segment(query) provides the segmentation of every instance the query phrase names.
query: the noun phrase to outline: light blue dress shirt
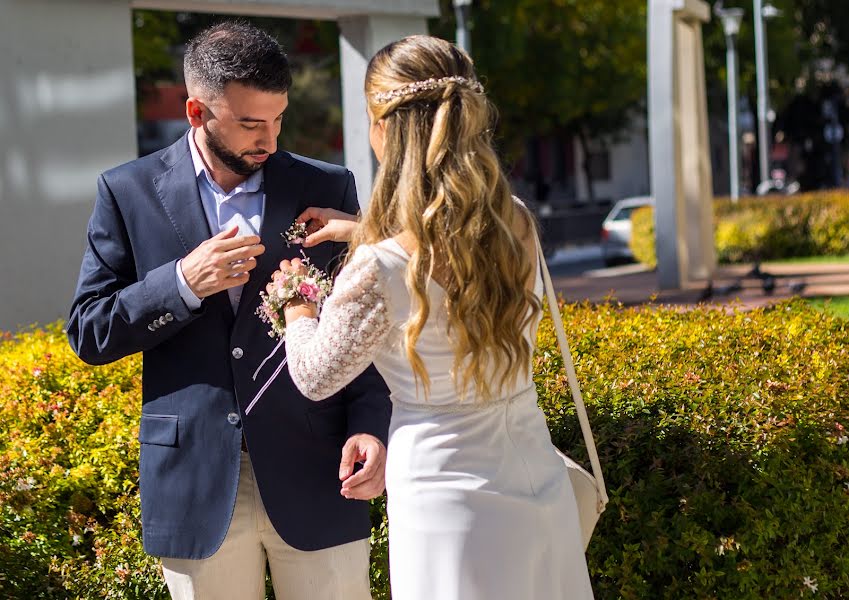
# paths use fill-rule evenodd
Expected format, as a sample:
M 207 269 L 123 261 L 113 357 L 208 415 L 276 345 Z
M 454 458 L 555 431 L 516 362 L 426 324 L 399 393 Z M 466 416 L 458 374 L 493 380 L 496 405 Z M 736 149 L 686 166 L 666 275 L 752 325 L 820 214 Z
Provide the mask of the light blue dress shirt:
M 209 227 L 213 236 L 234 226 L 239 226 L 238 236 L 260 235 L 265 203 L 263 169 L 258 170 L 227 194 L 211 177 L 194 140 L 194 127 L 187 134 L 201 199 Z M 189 287 L 182 272 L 181 261 L 177 262 L 176 271 L 179 293 L 190 310 L 198 310 L 203 301 L 195 295 Z M 238 307 L 243 286 L 228 289 L 228 293 L 234 313 Z

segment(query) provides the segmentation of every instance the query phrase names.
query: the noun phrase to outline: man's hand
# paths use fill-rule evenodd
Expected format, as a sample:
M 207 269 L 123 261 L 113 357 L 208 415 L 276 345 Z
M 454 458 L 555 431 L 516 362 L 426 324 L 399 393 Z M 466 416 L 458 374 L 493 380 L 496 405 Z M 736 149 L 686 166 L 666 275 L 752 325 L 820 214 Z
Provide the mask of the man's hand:
M 382 494 L 385 487 L 386 448 L 380 440 L 370 434 L 356 434 L 348 439 L 342 451 L 339 475 L 342 485 L 341 494 L 348 499 L 365 500 L 370 500 Z M 356 462 L 363 462 L 363 468 L 354 474 L 354 466 Z
M 244 285 L 249 279 L 249 271 L 255 268 L 257 264 L 256 257 L 264 253 L 265 249 L 257 235 L 237 237 L 238 227 L 233 227 L 205 241 L 183 259 L 180 266 L 186 282 L 193 293 L 201 299 L 230 288 Z
M 297 217 L 296 222 L 307 224 L 307 231 L 308 235 L 304 242 L 303 247 L 311 247 L 327 241 L 336 242 L 350 242 L 353 232 L 357 225 L 357 216 L 328 208 L 310 207 Z

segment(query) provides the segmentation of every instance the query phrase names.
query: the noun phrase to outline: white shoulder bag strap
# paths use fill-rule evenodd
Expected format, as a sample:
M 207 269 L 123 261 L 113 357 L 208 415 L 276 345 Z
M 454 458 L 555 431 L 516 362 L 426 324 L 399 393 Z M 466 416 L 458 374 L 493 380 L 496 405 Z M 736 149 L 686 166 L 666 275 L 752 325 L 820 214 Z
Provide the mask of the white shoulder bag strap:
M 592 469 L 592 474 L 595 479 L 599 514 L 603 511 L 608 501 L 608 497 L 595 443 L 574 366 L 552 282 L 540 243 L 539 237 L 535 232 L 535 238 L 539 265 L 543 278 L 545 290 L 551 315 L 554 325 L 572 395 Z

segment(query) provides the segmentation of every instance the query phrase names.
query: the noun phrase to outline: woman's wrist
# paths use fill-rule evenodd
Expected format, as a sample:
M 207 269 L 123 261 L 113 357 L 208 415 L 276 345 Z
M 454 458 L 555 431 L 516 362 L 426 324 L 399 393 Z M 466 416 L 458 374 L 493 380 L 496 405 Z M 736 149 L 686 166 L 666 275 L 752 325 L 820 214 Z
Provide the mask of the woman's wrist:
M 316 318 L 318 313 L 317 304 L 299 297 L 295 297 L 286 303 L 284 309 L 284 316 L 287 324 L 303 317 L 310 318 Z

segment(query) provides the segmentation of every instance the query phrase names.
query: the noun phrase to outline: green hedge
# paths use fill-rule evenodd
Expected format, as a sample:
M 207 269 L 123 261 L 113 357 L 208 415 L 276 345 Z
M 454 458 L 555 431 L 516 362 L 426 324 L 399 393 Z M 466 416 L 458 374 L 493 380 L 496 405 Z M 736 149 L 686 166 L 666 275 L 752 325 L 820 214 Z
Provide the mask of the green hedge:
M 716 252 L 719 263 L 750 262 L 812 256 L 840 256 L 849 254 L 849 191 L 825 191 L 792 196 L 779 196 L 742 198 L 735 205 L 728 198 L 715 200 L 714 207 Z M 632 212 L 633 232 L 630 246 L 637 260 L 653 268 L 656 264 L 653 208 L 646 207 Z
M 739 314 L 702 308 L 687 312 L 654 306 L 627 309 L 614 305 L 564 305 L 563 310 L 612 497 L 587 554 L 597 598 L 789 599 L 813 594 L 805 578 L 821 599 L 849 597 L 849 443 L 849 326 L 849 322 L 797 302 Z M 137 356 L 104 368 L 89 368 L 73 357 L 58 326 L 9 337 L 0 347 L 0 598 L 167 598 L 155 560 L 142 554 L 139 535 L 136 426 L 139 409 L 139 360 Z M 535 377 L 555 443 L 583 458 L 579 432 L 549 320 L 540 329 Z M 372 573 L 375 600 L 389 598 L 383 500 L 373 503 L 375 528 Z

